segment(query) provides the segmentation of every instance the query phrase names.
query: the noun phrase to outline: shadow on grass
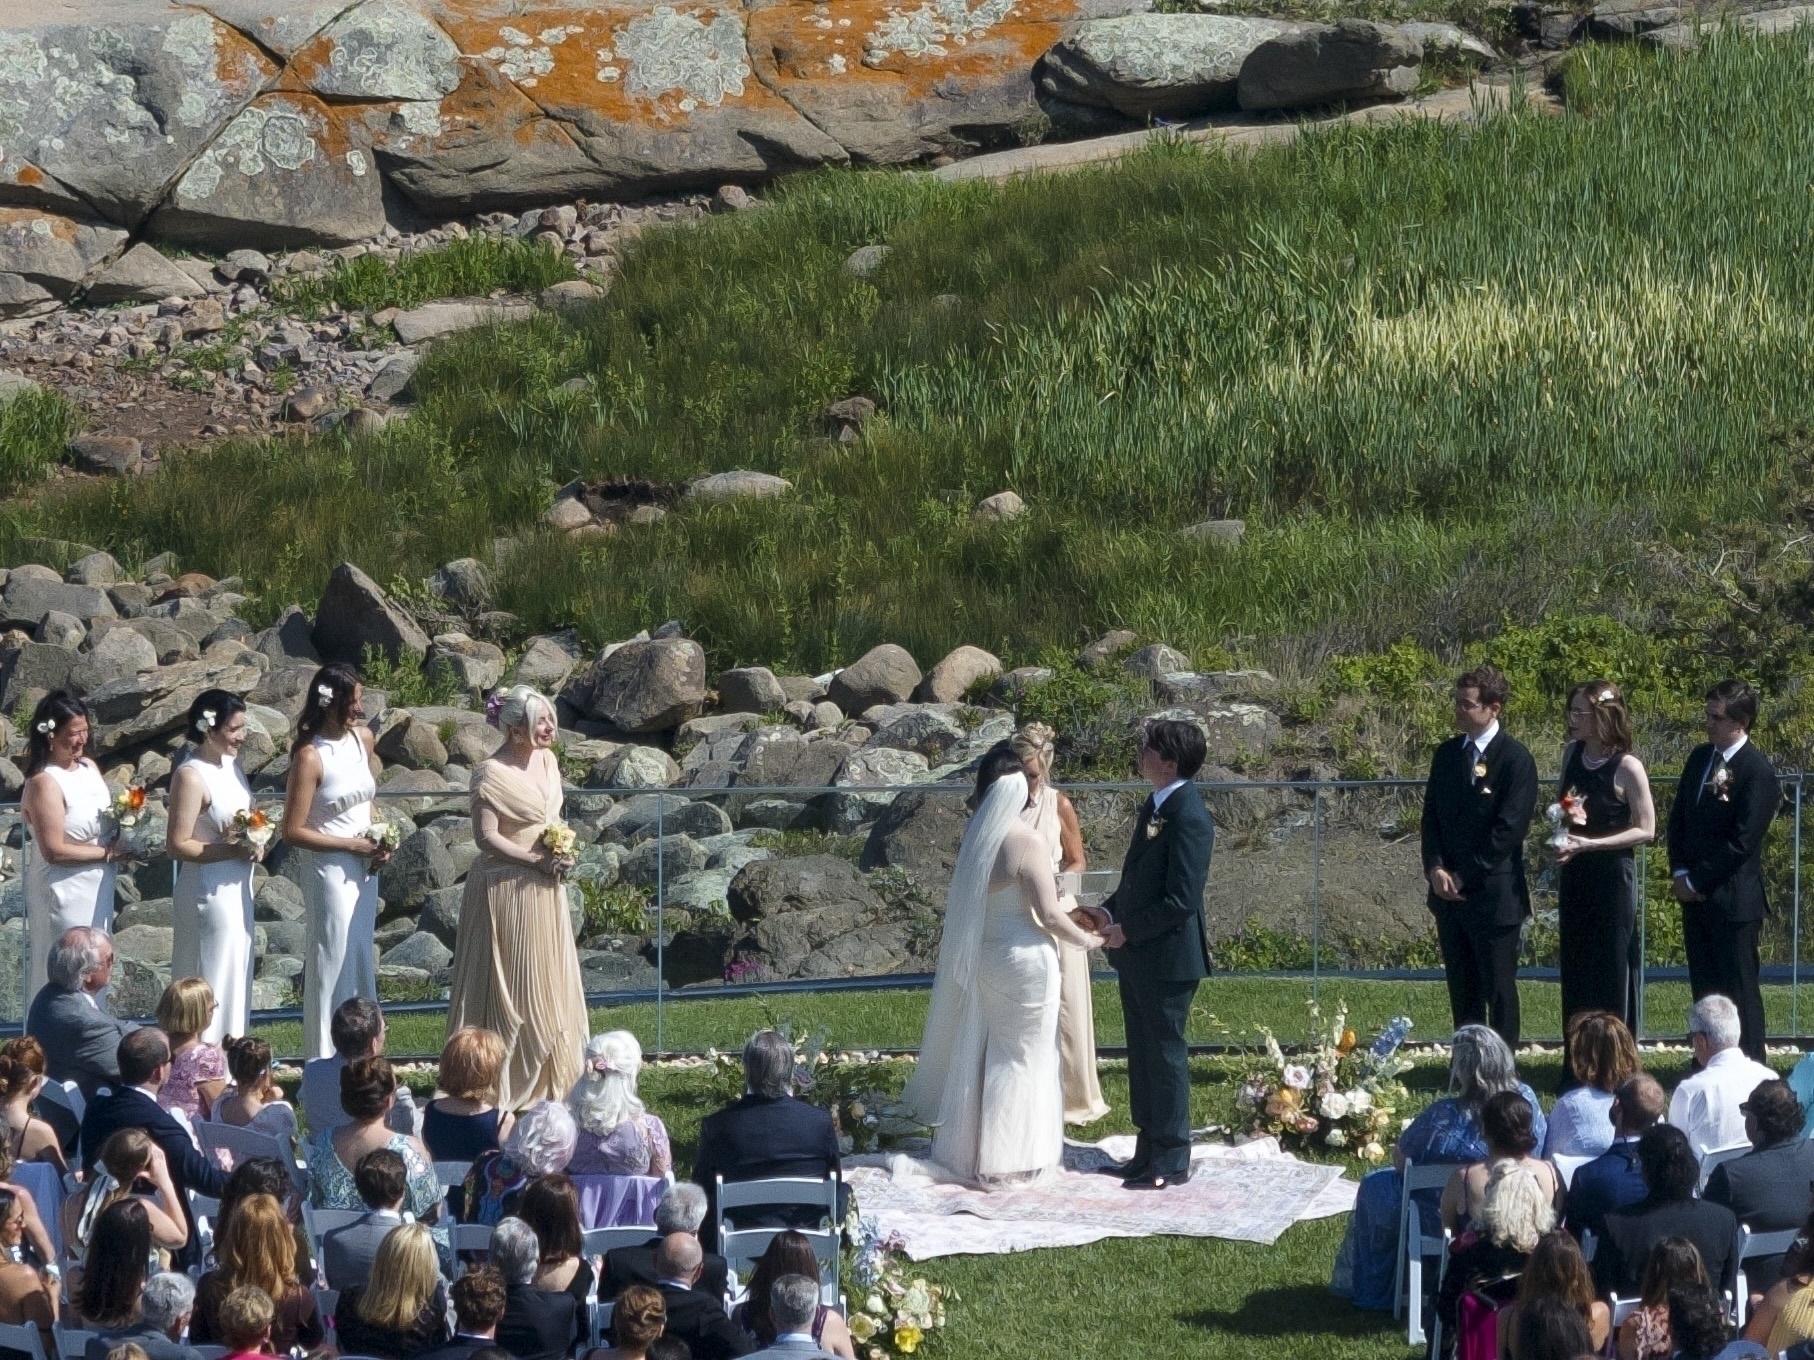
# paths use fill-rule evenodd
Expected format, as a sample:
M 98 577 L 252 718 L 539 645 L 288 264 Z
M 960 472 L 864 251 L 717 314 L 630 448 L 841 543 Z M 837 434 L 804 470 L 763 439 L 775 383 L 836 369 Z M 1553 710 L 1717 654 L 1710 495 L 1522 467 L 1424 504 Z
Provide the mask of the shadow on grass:
M 1181 1324 L 1202 1330 L 1258 1337 L 1281 1337 L 1307 1334 L 1364 1337 L 1391 1330 L 1395 1325 L 1389 1313 L 1359 1311 L 1318 1285 L 1297 1285 L 1258 1289 L 1246 1296 L 1236 1310 L 1205 1309 L 1176 1315 Z

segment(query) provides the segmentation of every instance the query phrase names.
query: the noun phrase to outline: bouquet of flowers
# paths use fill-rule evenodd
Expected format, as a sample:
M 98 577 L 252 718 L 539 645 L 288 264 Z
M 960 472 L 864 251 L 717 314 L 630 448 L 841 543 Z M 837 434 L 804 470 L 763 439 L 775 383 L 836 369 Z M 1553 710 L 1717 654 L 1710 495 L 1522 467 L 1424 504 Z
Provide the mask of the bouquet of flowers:
M 957 1302 L 957 1295 L 944 1286 L 931 1284 L 921 1277 L 908 1278 L 898 1237 L 882 1238 L 873 1224 L 861 1218 L 853 1203 L 844 1231 L 857 1245 L 850 1276 L 852 1288 L 848 1326 L 862 1360 L 888 1360 L 892 1356 L 913 1355 L 931 1332 L 946 1326 L 946 1302 Z
M 1347 1026 L 1346 1002 L 1341 1004 L 1331 1025 L 1325 1025 L 1314 1001 L 1309 1006 L 1310 1036 L 1303 1052 L 1288 1058 L 1270 1030 L 1261 1029 L 1265 1042 L 1263 1062 L 1248 1069 L 1237 1097 L 1237 1107 L 1252 1111 L 1252 1133 L 1279 1137 L 1282 1144 L 1352 1151 L 1366 1162 L 1383 1161 L 1387 1153 L 1382 1138 L 1409 1096 L 1397 1078 L 1412 1065 L 1398 1052 L 1413 1023 L 1408 1017 L 1395 1017 L 1369 1047 L 1360 1048 L 1355 1032 Z
M 365 831 L 365 836 L 373 841 L 384 851 L 395 851 L 401 842 L 402 834 L 400 826 L 394 823 L 373 820 Z
M 263 810 L 254 807 L 234 813 L 233 834 L 235 839 L 246 842 L 261 852 L 267 848 L 276 831 L 274 820 Z
M 111 806 L 111 815 L 116 826 L 122 829 L 129 829 L 137 825 L 146 805 L 147 793 L 142 785 L 131 784 L 115 793 Z
M 578 837 L 573 828 L 560 819 L 554 819 L 547 824 L 540 838 L 542 845 L 558 858 L 571 860 L 576 857 L 578 846 Z
M 1548 843 L 1554 848 L 1561 849 L 1575 828 L 1585 826 L 1587 821 L 1586 798 L 1573 787 L 1562 794 L 1558 801 L 1548 806 L 1547 815 L 1551 829 Z

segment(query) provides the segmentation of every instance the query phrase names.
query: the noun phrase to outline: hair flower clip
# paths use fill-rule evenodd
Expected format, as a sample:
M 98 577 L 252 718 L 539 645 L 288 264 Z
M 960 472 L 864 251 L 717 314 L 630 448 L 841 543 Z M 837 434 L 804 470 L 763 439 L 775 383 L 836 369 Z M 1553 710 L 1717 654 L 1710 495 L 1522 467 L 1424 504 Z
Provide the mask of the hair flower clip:
M 501 726 L 501 711 L 504 701 L 504 694 L 500 691 L 494 691 L 485 699 L 485 719 L 488 725 L 497 728 Z
M 1608 703 L 1613 702 L 1616 696 L 1613 690 L 1609 689 L 1600 692 L 1596 697 L 1596 702 L 1603 703 Z
M 217 714 L 215 710 L 209 709 L 202 712 L 200 716 L 202 725 L 210 729 L 216 726 L 217 718 Z
M 54 733 L 57 725 L 54 719 L 47 717 L 36 724 L 35 729 L 39 734 L 48 735 Z
M 325 708 L 333 702 L 334 695 L 332 687 L 328 684 L 324 683 L 316 686 L 317 703 Z
M 601 1056 L 590 1059 L 590 1067 L 594 1072 L 602 1075 L 607 1074 L 614 1074 L 619 1070 L 608 1057 Z

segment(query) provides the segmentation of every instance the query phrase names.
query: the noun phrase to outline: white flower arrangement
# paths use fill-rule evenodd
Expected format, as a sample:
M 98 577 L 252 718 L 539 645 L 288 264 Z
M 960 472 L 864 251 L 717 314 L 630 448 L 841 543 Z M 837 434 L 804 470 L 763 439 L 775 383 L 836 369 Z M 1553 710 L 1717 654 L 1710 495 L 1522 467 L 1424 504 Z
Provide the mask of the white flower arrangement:
M 1317 1005 L 1310 1003 L 1311 1035 L 1300 1060 L 1289 1059 L 1270 1030 L 1263 1030 L 1264 1056 L 1257 1054 L 1242 1079 L 1236 1105 L 1252 1112 L 1252 1133 L 1273 1135 L 1290 1144 L 1345 1150 L 1364 1161 L 1377 1162 L 1386 1158 L 1384 1138 L 1409 1096 L 1397 1079 L 1411 1064 L 1398 1051 L 1411 1026 L 1407 1017 L 1393 1020 L 1371 1046 L 1359 1047 L 1355 1032 L 1347 1026 L 1346 1004 L 1340 1007 L 1332 1025 L 1324 1025 Z

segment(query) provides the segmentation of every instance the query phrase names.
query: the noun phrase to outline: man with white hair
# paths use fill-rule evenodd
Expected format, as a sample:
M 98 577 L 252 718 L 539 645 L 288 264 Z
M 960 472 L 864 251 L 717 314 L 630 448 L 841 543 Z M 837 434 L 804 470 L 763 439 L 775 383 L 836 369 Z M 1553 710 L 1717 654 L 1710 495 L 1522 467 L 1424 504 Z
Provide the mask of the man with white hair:
M 1759 1084 L 1777 1079 L 1775 1071 L 1745 1055 L 1740 1048 L 1742 1025 L 1735 1002 L 1721 994 L 1709 994 L 1694 1004 L 1690 1014 L 1689 1039 L 1699 1069 L 1677 1087 L 1670 1102 L 1668 1122 L 1685 1133 L 1698 1159 L 1715 1148 L 1749 1147 L 1742 1106 Z
M 668 1187 L 654 1213 L 656 1234 L 639 1245 L 615 1248 L 605 1254 L 605 1271 L 599 1286 L 600 1300 L 612 1300 L 633 1283 L 657 1288 L 659 1277 L 655 1268 L 655 1255 L 664 1237 L 674 1233 L 686 1233 L 697 1237 L 707 1211 L 707 1197 L 702 1187 L 692 1182 L 679 1181 Z M 728 1291 L 727 1264 L 723 1256 L 715 1252 L 703 1252 L 702 1274 L 695 1287 L 723 1301 Z
M 141 1348 L 151 1360 L 200 1360 L 199 1352 L 180 1341 L 193 1311 L 196 1288 L 187 1276 L 176 1272 L 159 1272 L 147 1282 L 140 1297 L 140 1319 L 127 1326 L 99 1331 L 90 1336 L 85 1347 L 84 1360 L 105 1360 L 109 1352 L 119 1345 L 132 1344 Z
M 540 1262 L 540 1243 L 533 1229 L 521 1218 L 505 1217 L 493 1228 L 488 1245 L 488 1258 L 504 1279 L 506 1298 L 505 1310 L 496 1328 L 496 1343 L 522 1360 L 551 1360 L 569 1355 L 580 1336 L 580 1300 L 570 1292 L 537 1290 L 532 1286 Z
M 74 927 L 64 932 L 52 945 L 47 962 L 48 981 L 30 1004 L 25 1030 L 39 1040 L 45 1052 L 47 1077 L 55 1081 L 75 1081 L 86 1099 L 93 1099 L 100 1086 L 118 1086 L 120 1075 L 116 1055 L 121 1038 L 137 1026 L 107 1014 L 99 1006 L 99 997 L 111 981 L 115 958 L 111 937 L 104 931 L 89 927 Z

